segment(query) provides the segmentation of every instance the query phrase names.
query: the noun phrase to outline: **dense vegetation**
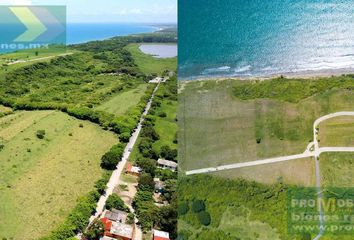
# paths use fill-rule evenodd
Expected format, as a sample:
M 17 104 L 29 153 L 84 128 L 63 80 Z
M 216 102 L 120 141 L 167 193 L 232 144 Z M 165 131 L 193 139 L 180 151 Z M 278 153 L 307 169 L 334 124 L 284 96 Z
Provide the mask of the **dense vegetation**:
M 166 140 L 166 135 L 163 131 L 161 135 L 157 133 L 156 126 L 158 121 L 167 117 L 161 114 L 163 111 L 162 105 L 171 101 L 177 101 L 177 92 L 176 77 L 173 77 L 165 83 L 161 83 L 153 101 L 151 110 L 145 120 L 142 131 L 139 137 L 137 148 L 134 150 L 138 152 L 135 157 L 136 164 L 144 170 L 139 179 L 138 191 L 134 199 L 133 206 L 135 208 L 139 222 L 144 230 L 147 231 L 154 227 L 169 232 L 172 239 L 176 239 L 177 223 L 177 198 L 176 193 L 177 173 L 167 170 L 161 170 L 156 167 L 156 162 L 159 157 L 171 157 L 168 159 L 177 161 L 177 152 L 176 148 L 172 148 L 176 143 L 171 142 L 167 145 L 162 146 L 160 150 L 154 149 L 154 145 L 163 139 Z M 153 195 L 155 185 L 153 180 L 155 176 L 166 182 L 162 198 L 170 203 L 166 206 L 158 207 L 154 204 Z M 171 135 L 174 139 L 176 132 Z
M 298 102 L 301 100 L 319 93 L 323 93 L 332 89 L 343 89 L 354 90 L 354 75 L 342 75 L 344 76 L 339 76 L 327 78 L 313 79 L 291 79 L 279 78 L 263 81 L 256 80 L 251 83 L 243 81 L 240 81 L 235 84 L 233 88 L 233 92 L 234 96 L 240 99 L 245 100 L 261 98 L 267 98 L 281 100 L 291 102 Z
M 287 236 L 286 190 L 290 187 L 280 183 L 269 186 L 240 179 L 234 180 L 228 180 L 207 175 L 198 175 L 189 177 L 180 177 L 178 190 L 179 202 L 178 209 L 180 225 L 179 230 L 179 239 L 244 239 L 242 235 L 242 231 L 252 232 L 252 224 L 244 221 L 254 222 L 254 226 L 258 226 L 255 221 L 259 221 L 270 226 L 275 233 L 279 234 L 280 239 L 302 239 L 302 236 Z M 224 219 L 229 211 L 235 212 L 236 217 Z M 256 239 L 254 236 L 246 239 Z

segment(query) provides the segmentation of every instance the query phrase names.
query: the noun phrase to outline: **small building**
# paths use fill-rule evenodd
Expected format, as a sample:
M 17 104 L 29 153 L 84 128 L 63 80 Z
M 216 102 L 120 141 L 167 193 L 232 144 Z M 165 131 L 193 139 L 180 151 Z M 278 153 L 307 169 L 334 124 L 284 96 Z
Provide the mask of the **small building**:
M 169 169 L 173 171 L 176 171 L 178 166 L 179 165 L 175 162 L 168 160 L 162 159 L 158 159 L 157 164 L 159 168 L 165 169 Z
M 169 235 L 169 233 L 167 232 L 157 230 L 153 229 L 153 240 L 170 240 Z
M 161 77 L 157 77 L 149 81 L 149 83 L 158 83 L 162 81 L 164 79 Z
M 127 217 L 128 217 L 128 213 L 115 209 L 111 209 L 113 210 L 105 210 L 104 215 L 103 213 L 104 218 L 106 218 L 112 221 L 118 222 L 121 223 L 126 223 Z
M 136 176 L 140 176 L 140 175 L 142 171 L 142 169 L 140 167 L 134 166 L 130 163 L 128 162 L 126 166 L 126 173 L 129 174 Z
M 102 218 L 101 220 L 104 225 L 105 229 L 104 233 L 104 237 L 106 237 L 109 239 L 129 240 L 132 240 L 134 236 L 134 226 L 123 223 L 112 221 L 107 218 Z

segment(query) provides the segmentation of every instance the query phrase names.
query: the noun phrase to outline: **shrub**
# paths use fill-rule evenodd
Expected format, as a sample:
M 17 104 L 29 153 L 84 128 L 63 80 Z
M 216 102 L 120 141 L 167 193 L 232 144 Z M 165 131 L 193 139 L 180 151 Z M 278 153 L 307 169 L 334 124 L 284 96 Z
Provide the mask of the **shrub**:
M 46 133 L 45 130 L 37 130 L 36 135 L 38 139 L 44 139 Z
M 187 202 L 180 202 L 178 205 L 178 214 L 181 215 L 186 215 L 184 214 L 188 213 L 189 209 L 189 206 Z
M 211 221 L 211 217 L 209 213 L 205 211 L 202 211 L 198 213 L 198 217 L 199 221 L 202 225 L 206 226 L 210 225 Z
M 192 208 L 193 212 L 197 213 L 205 210 L 205 205 L 204 201 L 200 200 L 193 200 L 192 204 Z

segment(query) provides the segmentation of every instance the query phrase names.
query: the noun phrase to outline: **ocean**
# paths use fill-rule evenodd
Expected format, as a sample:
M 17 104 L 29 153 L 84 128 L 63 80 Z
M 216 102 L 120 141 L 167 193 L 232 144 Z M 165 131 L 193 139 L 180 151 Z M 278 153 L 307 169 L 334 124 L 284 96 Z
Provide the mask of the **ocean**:
M 309 72 L 340 70 L 354 69 L 354 5 L 352 0 L 273 0 L 269 1 L 259 0 L 179 0 L 179 78 L 188 79 L 226 76 L 241 77 L 263 77 L 282 74 L 299 74 Z
M 73 44 L 82 43 L 95 40 L 101 40 L 110 38 L 116 36 L 122 36 L 141 33 L 149 33 L 158 30 L 158 27 L 150 26 L 142 24 L 134 24 L 112 23 L 68 23 L 66 28 L 67 34 L 67 44 Z

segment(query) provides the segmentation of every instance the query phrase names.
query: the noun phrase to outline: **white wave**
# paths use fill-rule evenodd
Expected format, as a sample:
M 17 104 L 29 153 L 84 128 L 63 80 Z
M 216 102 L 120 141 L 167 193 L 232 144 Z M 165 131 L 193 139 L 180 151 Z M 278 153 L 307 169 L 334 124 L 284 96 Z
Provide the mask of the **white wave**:
M 240 73 L 248 71 L 251 69 L 251 65 L 245 65 L 247 66 L 243 66 L 234 70 L 235 73 Z
M 205 69 L 202 73 L 203 75 L 207 74 L 216 73 L 225 72 L 229 72 L 231 68 L 230 66 L 223 66 L 215 68 L 211 68 Z

